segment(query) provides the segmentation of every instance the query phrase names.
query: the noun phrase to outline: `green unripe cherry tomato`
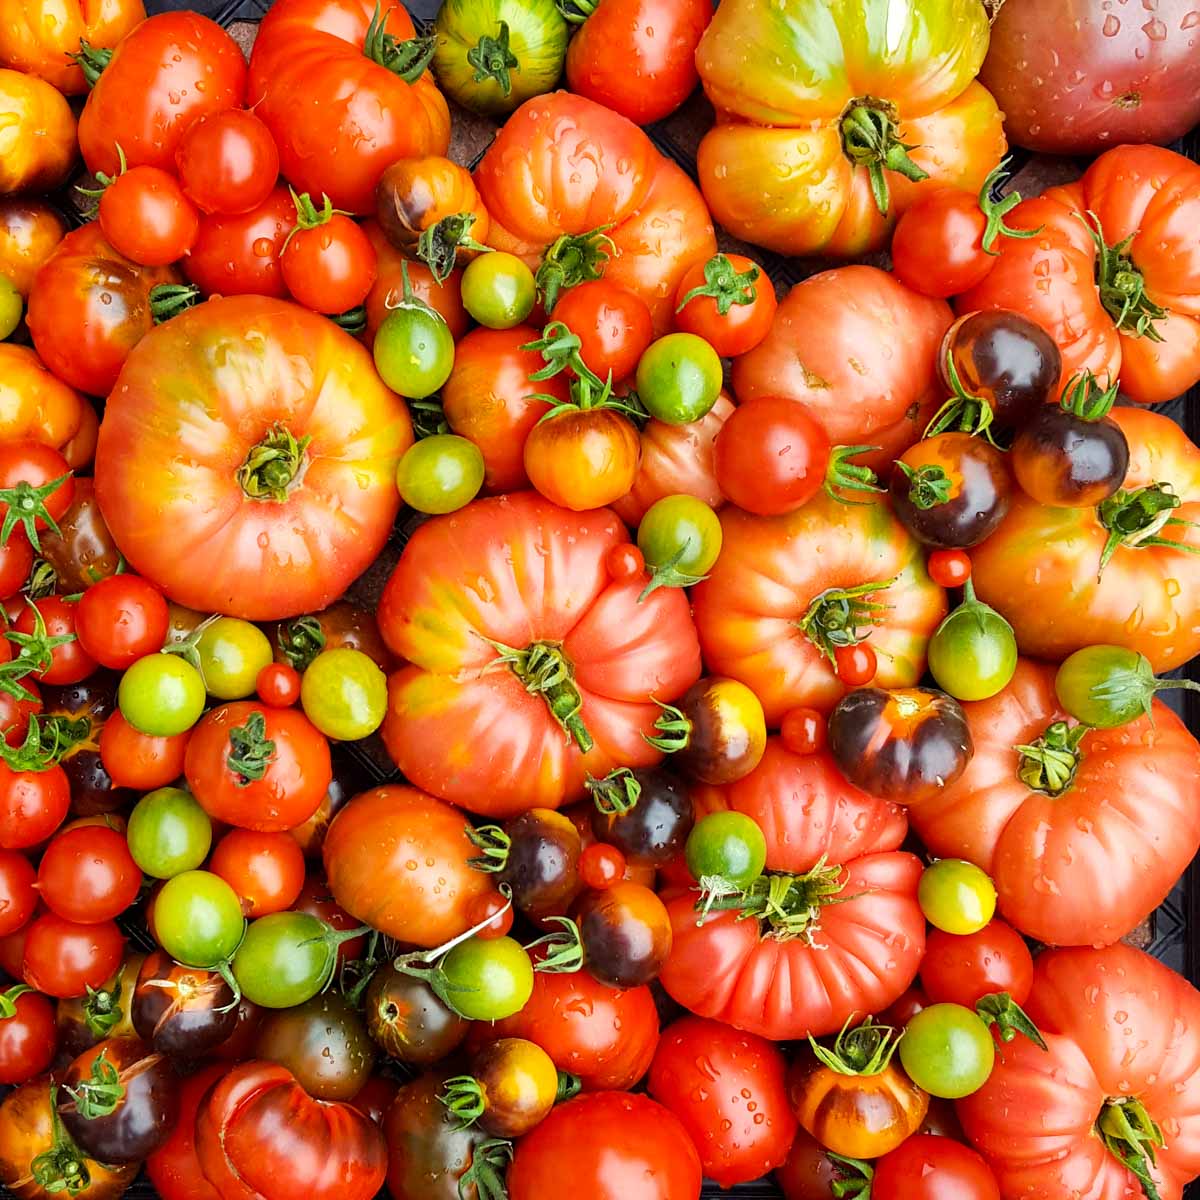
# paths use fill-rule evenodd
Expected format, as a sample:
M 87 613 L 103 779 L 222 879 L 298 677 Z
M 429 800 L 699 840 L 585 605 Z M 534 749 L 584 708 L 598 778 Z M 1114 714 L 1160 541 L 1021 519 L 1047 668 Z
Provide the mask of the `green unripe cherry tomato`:
M 337 960 L 338 935 L 322 920 L 307 913 L 290 911 L 270 914 L 251 923 L 233 960 L 233 973 L 245 997 L 253 1003 L 270 1008 L 288 1008 L 302 1003 L 318 993 L 329 980 Z
M 929 1006 L 910 1019 L 899 1043 L 899 1054 L 904 1070 L 916 1085 L 932 1095 L 944 1099 L 958 1099 L 974 1093 L 986 1082 L 994 1065 L 995 1045 L 989 1029 L 975 1012 L 957 1004 L 942 1003 Z
M 479 324 L 492 329 L 509 329 L 523 322 L 532 311 L 536 298 L 535 275 L 522 260 L 506 252 L 494 251 L 479 256 L 467 265 L 461 280 L 461 298 L 467 311 Z
M 991 878 L 977 865 L 958 859 L 941 859 L 926 868 L 919 882 L 918 900 L 926 919 L 937 928 L 947 933 L 963 936 L 978 932 L 990 922 L 995 912 L 997 894 Z
M 766 842 L 762 831 L 753 819 L 739 812 L 729 811 L 709 814 L 696 823 L 685 845 L 685 860 L 689 870 L 697 881 L 714 876 L 720 877 L 737 887 L 744 888 L 760 876 L 765 868 Z
M 423 399 L 438 390 L 450 375 L 454 360 L 454 340 L 446 322 L 431 308 L 420 301 L 403 300 L 388 315 L 378 329 L 373 349 L 376 368 L 384 383 L 395 392 L 412 399 Z
M 1065 711 L 1082 724 L 1104 729 L 1121 726 L 1150 713 L 1154 694 L 1161 689 L 1179 687 L 1197 690 L 1197 684 L 1183 679 L 1157 679 L 1148 658 L 1134 650 L 1114 645 L 1097 645 L 1080 649 L 1068 657 L 1059 668 L 1055 681 L 1056 694 Z
M 397 484 L 403 501 L 418 512 L 436 515 L 452 512 L 461 508 L 476 496 L 483 483 L 485 470 L 483 457 L 478 447 L 466 438 L 451 434 L 435 434 L 414 443 L 403 455 L 397 469 Z
M 133 663 L 123 675 L 118 688 L 118 703 L 124 718 L 139 732 L 152 736 L 173 736 L 187 731 L 198 721 L 203 712 L 206 699 L 205 684 L 199 671 L 178 655 L 161 653 L 147 655 Z
M 153 925 L 156 938 L 163 949 L 180 963 L 196 967 L 211 968 L 229 960 L 237 949 L 246 929 L 240 899 L 225 880 L 208 871 L 192 870 L 174 876 L 165 883 L 154 902 Z
M 220 700 L 236 700 L 254 694 L 258 673 L 274 660 L 270 640 L 256 625 L 244 620 L 228 617 L 220 617 L 205 628 L 198 638 L 197 645 L 201 672 L 208 694 Z
M 473 1020 L 500 1020 L 519 1012 L 531 997 L 534 980 L 533 964 L 527 952 L 513 937 L 489 938 L 472 937 L 451 949 L 442 959 L 439 966 L 448 1002 L 461 1016 Z
M 387 707 L 387 684 L 385 674 L 370 657 L 361 651 L 345 647 L 322 651 L 316 656 L 304 673 L 301 685 L 301 704 L 310 721 L 327 737 L 343 741 L 359 740 L 374 732 L 382 723 Z
M 642 355 L 636 370 L 636 389 L 641 400 L 652 416 L 668 424 L 685 424 L 699 420 L 709 412 L 719 395 L 723 379 L 722 364 L 715 350 L 703 339 L 691 333 L 671 333 L 653 342 Z
M 1013 628 L 996 610 L 974 598 L 973 590 L 968 579 L 965 601 L 945 618 L 934 633 L 928 648 L 929 671 L 940 688 L 961 702 L 986 699 L 998 694 L 1011 680 L 1017 666 L 1017 645 Z
M 16 287 L 6 275 L 0 274 L 0 341 L 8 338 L 16 329 L 20 322 L 23 311 L 23 300 Z
M 164 787 L 148 793 L 140 799 L 130 815 L 127 827 L 127 840 L 130 853 L 140 870 L 154 878 L 165 879 L 199 868 L 208 855 L 212 840 L 212 827 L 210 817 L 188 791 L 172 787 Z
M 653 504 L 643 517 L 637 532 L 637 544 L 653 577 L 653 586 L 689 586 L 705 576 L 716 561 L 722 547 L 722 530 L 719 518 L 707 504 L 693 496 L 681 494 L 664 497 Z

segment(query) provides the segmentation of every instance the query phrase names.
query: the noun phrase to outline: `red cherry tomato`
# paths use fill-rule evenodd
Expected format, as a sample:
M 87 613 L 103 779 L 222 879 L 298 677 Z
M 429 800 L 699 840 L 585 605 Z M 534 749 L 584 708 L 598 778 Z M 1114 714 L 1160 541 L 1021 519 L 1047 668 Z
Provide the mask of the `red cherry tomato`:
M 35 887 L 37 873 L 28 858 L 14 850 L 0 850 L 0 936 L 5 936 L 18 930 L 30 920 L 36 908 L 38 896 Z
M 905 285 L 927 296 L 947 298 L 963 293 L 982 281 L 990 272 L 996 257 L 985 252 L 981 243 L 988 225 L 975 194 L 956 188 L 940 188 L 926 194 L 902 215 L 895 231 L 892 248 L 894 273 Z
M 70 466 L 60 452 L 31 439 L 0 443 L 0 529 L 7 523 L 14 530 L 23 530 L 35 548 L 40 548 L 39 534 L 48 527 L 48 522 L 57 522 L 64 516 L 74 497 L 75 488 Z
M 274 707 L 291 707 L 299 700 L 301 691 L 301 677 L 298 671 L 288 663 L 271 663 L 261 669 L 256 680 L 256 691 L 263 702 Z
M 19 698 L 12 696 L 8 691 L 0 691 L 0 728 L 7 744 L 11 746 L 19 746 L 25 737 L 31 715 L 41 712 L 43 707 L 39 689 L 30 675 L 20 681 L 21 685 L 31 697 Z M 0 659 L 6 662 L 11 655 L 11 645 L 4 641 L 8 653 L 0 654 Z M 4 843 L 0 833 L 0 844 Z M 20 602 L 24 605 L 24 597 Z
M 653 321 L 648 307 L 640 297 L 617 284 L 604 280 L 581 283 L 561 295 L 551 315 L 553 320 L 563 322 L 581 341 L 580 356 L 584 364 L 602 380 L 611 374 L 614 384 L 633 374 L 639 360 L 653 338 Z
M 1017 1005 L 1024 1005 L 1029 996 L 1033 979 L 1033 962 L 1030 950 L 1022 937 L 1003 920 L 995 919 L 974 934 L 958 936 L 930 929 L 920 975 L 922 985 L 931 1002 L 949 1002 L 972 1008 L 986 995 L 1007 992 Z
M 866 685 L 875 677 L 877 670 L 877 657 L 870 645 L 864 642 L 853 645 L 835 647 L 834 653 L 836 673 L 840 681 L 848 687 L 860 687 Z
M 611 578 L 616 581 L 624 581 L 638 578 L 644 573 L 645 567 L 644 557 L 640 549 L 633 543 L 623 543 L 613 547 L 608 553 L 605 562 L 606 568 Z
M 950 1138 L 929 1134 L 916 1134 L 877 1161 L 871 1192 L 872 1200 L 1000 1200 L 1001 1194 L 994 1176 L 984 1159 L 976 1151 Z
M 122 670 L 144 655 L 158 651 L 165 641 L 169 623 L 169 607 L 161 592 L 145 579 L 130 573 L 106 577 L 86 590 L 80 599 L 76 611 L 76 631 L 81 645 L 101 666 Z
M 930 1001 L 923 991 L 916 987 L 908 989 L 880 1015 L 879 1019 L 882 1023 L 899 1029 L 905 1027 L 911 1018 L 929 1006 Z
M 490 918 L 489 923 L 477 931 L 475 936 L 487 940 L 506 936 L 513 926 L 513 907 L 499 892 L 490 892 L 479 896 L 472 902 L 468 913 L 469 925 L 473 927 Z
M 17 633 L 31 637 L 39 636 L 39 618 L 44 627 L 43 636 L 49 649 L 50 665 L 46 670 L 36 673 L 36 677 L 44 684 L 61 685 L 77 683 L 94 673 L 98 665 L 76 636 L 76 617 L 79 602 L 58 596 L 48 596 L 26 604 L 13 624 Z M 64 639 L 55 645 L 57 639 Z
M 305 858 L 299 843 L 287 832 L 263 833 L 236 827 L 223 836 L 213 852 L 208 869 L 228 882 L 241 899 L 244 912 L 251 918 L 286 910 L 297 900 L 305 881 Z
M 19 984 L 0 991 L 0 1085 L 21 1084 L 38 1075 L 50 1065 L 56 1049 L 55 1009 L 47 998 Z
M 113 920 L 84 925 L 67 920 L 53 913 L 45 913 L 30 924 L 23 951 L 22 974 L 29 985 L 52 996 L 66 999 L 84 995 L 89 987 L 98 988 L 116 972 L 124 954 L 125 942 L 120 930 Z
M 961 549 L 940 549 L 929 553 L 927 567 L 930 577 L 935 583 L 944 588 L 962 587 L 971 576 L 972 566 L 969 555 Z
M 247 213 L 263 203 L 275 185 L 279 174 L 279 158 L 277 148 L 268 128 L 252 111 L 230 109 L 222 112 L 208 114 L 189 126 L 176 151 L 176 164 L 185 194 L 202 212 L 232 215 Z
M 149 791 L 170 784 L 182 775 L 190 730 L 178 735 L 161 737 L 141 733 L 128 723 L 118 709 L 112 713 L 105 722 L 99 741 L 101 761 L 114 786 L 142 791 Z
M 352 219 L 331 210 L 316 211 L 307 195 L 296 200 L 297 226 L 286 242 L 280 261 L 285 285 L 298 302 L 317 312 L 334 315 L 342 313 L 363 303 L 376 277 L 376 254 L 366 234 Z
M 6 763 L 0 762 L 0 848 L 20 850 L 35 846 L 49 838 L 65 819 L 70 804 L 70 787 L 66 774 L 60 766 L 55 765 L 44 771 L 14 771 Z
M 682 277 L 675 294 L 676 313 L 674 319 L 676 328 L 703 337 L 723 357 L 735 357 L 750 350 L 764 339 L 771 326 L 777 306 L 776 294 L 772 281 L 754 261 L 742 255 L 719 254 L 706 262 L 694 264 Z
M 281 298 L 287 295 L 280 264 L 283 244 L 295 221 L 295 208 L 287 188 L 281 185 L 274 188 L 260 205 L 245 213 L 231 216 L 214 214 L 201 219 L 197 241 L 181 265 L 186 275 L 206 296 L 252 294 Z
M 27 580 L 33 563 L 33 550 L 27 538 L 21 530 L 13 530 L 6 543 L 0 546 L 0 599 L 6 600 L 15 595 Z
M 100 199 L 98 215 L 102 232 L 114 249 L 134 262 L 146 266 L 164 266 L 180 260 L 193 247 L 198 234 L 199 214 L 175 177 L 166 171 L 154 166 L 136 166 L 119 175 L 106 187 Z
M 781 723 L 780 732 L 781 739 L 786 749 L 792 753 L 803 756 L 812 755 L 824 749 L 827 743 L 827 721 L 825 716 L 817 710 L 805 707 L 799 707 L 786 713 Z
M 624 878 L 626 867 L 626 858 L 617 847 L 604 843 L 596 842 L 584 849 L 580 855 L 578 868 L 580 878 L 587 887 L 596 890 L 605 890 L 613 886 Z
M 38 871 L 38 887 L 47 906 L 54 913 L 68 921 L 89 925 L 109 921 L 123 912 L 137 899 L 143 875 L 131 856 L 124 834 L 106 826 L 86 825 L 66 830 L 54 837 L 45 850 Z

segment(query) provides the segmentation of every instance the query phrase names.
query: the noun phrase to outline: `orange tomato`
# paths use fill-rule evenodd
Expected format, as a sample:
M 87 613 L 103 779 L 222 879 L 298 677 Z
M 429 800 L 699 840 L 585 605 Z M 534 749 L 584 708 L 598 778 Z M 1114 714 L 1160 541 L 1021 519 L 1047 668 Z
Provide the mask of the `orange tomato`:
M 434 156 L 398 160 L 385 170 L 376 189 L 378 218 L 389 240 L 398 247 L 408 249 L 416 246 L 421 234 L 447 218 L 459 215 L 473 217 L 466 234 L 479 243 L 486 243 L 490 220 L 468 170 L 444 157 Z
M 94 453 L 98 419 L 89 401 L 50 372 L 32 349 L 4 342 L 0 347 L 0 442 L 30 439 L 63 451 L 72 467 L 84 467 Z
M 0 201 L 0 274 L 8 278 L 22 297 L 27 297 L 37 271 L 50 256 L 66 233 L 66 224 L 55 210 L 42 201 L 11 198 Z
M 25 192 L 49 192 L 65 181 L 76 158 L 76 120 L 62 94 L 44 80 L 12 70 L 0 69 L 0 163 L 0 197 Z
M 626 417 L 612 409 L 571 407 L 539 421 L 528 434 L 525 443 L 523 461 L 529 480 L 541 494 L 555 503 L 578 512 L 603 507 L 624 496 L 633 487 L 640 458 L 640 441 L 638 431 Z

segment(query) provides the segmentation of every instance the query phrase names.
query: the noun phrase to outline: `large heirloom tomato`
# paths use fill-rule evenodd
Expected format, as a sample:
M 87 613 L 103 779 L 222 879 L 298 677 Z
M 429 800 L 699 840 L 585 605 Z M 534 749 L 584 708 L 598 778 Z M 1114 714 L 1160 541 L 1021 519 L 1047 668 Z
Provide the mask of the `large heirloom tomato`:
M 963 705 L 976 752 L 962 775 L 938 794 L 908 809 L 910 819 L 931 854 L 973 861 L 993 876 L 1001 915 L 1023 933 L 1052 945 L 1109 944 L 1134 929 L 1165 897 L 1200 845 L 1200 808 L 1194 802 L 1200 782 L 1200 747 L 1177 716 L 1156 699 L 1152 714 L 1114 729 L 1070 730 L 1054 693 L 1055 668 L 1023 661 L 1009 686 L 993 698 Z
M 1046 507 L 1017 490 L 1007 516 L 993 535 L 972 550 L 973 582 L 979 598 L 998 609 L 1013 625 L 1021 651 L 1032 656 L 1059 661 L 1082 647 L 1095 644 L 1123 645 L 1145 654 L 1157 672 L 1179 667 L 1200 652 L 1200 532 L 1194 523 L 1200 520 L 1200 451 L 1170 418 L 1140 409 L 1116 408 L 1111 415 L 1127 439 L 1131 458 L 1122 491 L 1097 507 Z
M 677 285 L 688 267 L 711 258 L 717 250 L 711 222 L 700 193 L 681 169 L 656 149 L 644 132 L 627 119 L 583 97 L 561 92 L 528 101 L 509 118 L 476 170 L 476 184 L 492 218 L 489 245 L 518 255 L 535 268 L 548 248 L 552 262 L 576 258 L 570 239 L 602 228 L 613 244 L 611 256 L 603 266 L 604 277 L 639 295 L 650 308 L 658 333 L 670 327 Z M 563 234 L 570 235 L 566 247 L 553 248 Z
M 387 1164 L 387 1153 L 383 1135 L 372 1120 L 347 1103 L 318 1101 L 307 1095 L 289 1070 L 273 1063 L 250 1061 L 233 1068 L 202 1100 L 196 1119 L 196 1151 L 202 1170 L 224 1200 L 278 1200 L 299 1194 L 310 1200 L 370 1200 L 383 1185 Z
M 884 498 L 849 504 L 820 493 L 803 507 L 779 517 L 757 517 L 729 506 L 722 510 L 723 551 L 707 578 L 692 590 L 694 613 L 706 663 L 714 673 L 731 676 L 748 685 L 760 698 L 769 724 L 777 725 L 788 710 L 800 706 L 831 710 L 846 690 L 832 663 L 836 648 L 867 641 L 879 661 L 874 683 L 883 688 L 915 685 L 924 670 L 927 643 L 947 611 L 945 592 L 928 578 L 921 546 L 901 525 Z
M 954 318 L 946 302 L 914 293 L 889 274 L 874 267 L 850 266 L 823 272 L 796 284 L 779 305 L 770 331 L 759 345 L 734 361 L 733 386 L 741 403 L 761 395 L 782 396 L 802 402 L 835 444 L 872 444 L 881 451 L 856 459 L 883 468 L 917 440 L 944 397 L 936 372 L 939 347 Z
M 101 429 L 95 489 L 108 527 L 130 563 L 181 605 L 256 620 L 277 619 L 320 610 L 339 597 L 383 548 L 400 503 L 393 479 L 398 461 L 413 439 L 405 403 L 382 385 L 364 348 L 330 321 L 284 301 L 248 296 L 209 300 L 160 327 L 136 348 L 108 402 Z
M 1200 250 L 1192 233 L 1200 219 L 1200 166 L 1167 149 L 1151 146 L 1120 146 L 1102 155 L 1078 182 L 1052 189 L 1017 206 L 1006 218 L 1011 228 L 1041 231 L 1031 238 L 1000 238 L 1000 254 L 987 277 L 958 300 L 960 311 L 1002 309 L 1017 310 L 1047 329 L 1060 348 L 1063 366 L 1062 386 L 1084 369 L 1121 382 L 1123 392 L 1135 402 L 1149 404 L 1171 400 L 1200 380 Z
M 705 198 L 719 223 L 737 236 L 787 255 L 823 253 L 853 256 L 882 245 L 893 222 L 922 192 L 949 185 L 977 192 L 1006 149 L 1001 114 L 990 94 L 974 80 L 988 48 L 988 19 L 980 0 L 913 0 L 899 7 L 886 0 L 796 0 L 783 11 L 767 0 L 737 0 L 720 6 L 696 53 L 702 85 L 718 112 L 718 121 L 698 148 L 697 165 Z
M 282 0 L 271 7 L 260 27 L 251 57 L 249 100 L 276 140 L 283 174 L 298 191 L 328 195 L 336 207 L 361 214 L 375 211 L 375 187 L 385 168 L 399 159 L 445 154 L 449 143 L 450 119 L 446 103 L 425 66 L 429 54 L 423 54 L 407 11 L 400 3 L 380 7 L 372 0 Z
M 1138 949 L 1120 943 L 1104 949 L 1049 950 L 1037 958 L 1033 987 L 1024 1007 L 1045 1038 L 1049 1052 L 1020 1037 L 1002 1049 L 987 1084 L 956 1106 L 965 1131 L 992 1166 L 1003 1196 L 1026 1200 L 1129 1200 L 1157 1194 L 1162 1200 L 1180 1200 L 1184 1185 L 1200 1173 L 1200 1110 L 1196 1102 L 1196 1080 L 1200 1073 L 1200 993 L 1177 974 Z M 1158 1190 L 1146 1187 L 1121 1159 L 1132 1160 Z
M 152 165 L 173 172 L 176 149 L 189 124 L 207 114 L 241 106 L 246 94 L 246 65 L 242 52 L 230 35 L 213 21 L 194 11 L 165 12 L 147 19 L 121 41 L 87 99 L 79 124 L 79 144 L 88 170 L 116 175 L 121 169 L 120 147 L 129 166 Z
M 554 808 L 582 796 L 587 775 L 602 779 L 613 767 L 654 765 L 662 755 L 643 735 L 651 735 L 663 704 L 678 698 L 700 675 L 700 653 L 686 598 L 680 589 L 660 588 L 639 603 L 640 582 L 610 579 L 604 563 L 610 550 L 627 542 L 626 530 L 608 509 L 579 514 L 563 510 L 531 492 L 473 502 L 457 513 L 432 519 L 414 533 L 386 587 L 379 608 L 379 626 L 390 649 L 412 663 L 389 678 L 389 709 L 381 732 L 390 754 L 411 782 L 472 811 L 506 817 L 536 806 Z

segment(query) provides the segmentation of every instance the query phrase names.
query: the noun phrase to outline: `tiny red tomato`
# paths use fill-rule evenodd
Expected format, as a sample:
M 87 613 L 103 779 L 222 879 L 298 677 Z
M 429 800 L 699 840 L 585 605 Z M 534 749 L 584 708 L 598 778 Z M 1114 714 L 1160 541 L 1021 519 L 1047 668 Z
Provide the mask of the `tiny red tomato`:
M 0 1085 L 11 1085 L 23 1083 L 39 1074 L 49 1066 L 54 1056 L 56 1045 L 55 1009 L 48 999 L 24 985 L 18 984 L 0 992 Z
M 199 214 L 174 176 L 158 167 L 142 165 L 134 167 L 117 176 L 105 189 L 99 203 L 99 221 L 102 232 L 114 249 L 134 262 L 146 266 L 166 266 L 184 257 L 196 242 L 199 225 Z
M 101 761 L 114 786 L 142 791 L 150 791 L 171 783 L 182 775 L 190 730 L 174 736 L 158 736 L 143 734 L 128 723 L 118 708 L 107 718 L 99 740 Z
M 116 972 L 124 954 L 125 942 L 120 930 L 112 920 L 86 925 L 69 921 L 52 912 L 36 918 L 29 926 L 23 950 L 22 974 L 29 985 L 52 996 L 64 999 L 84 995 L 89 987 L 98 988 Z
M 376 254 L 366 234 L 350 217 L 334 211 L 327 197 L 323 209 L 318 210 L 306 194 L 295 198 L 296 224 L 285 245 L 280 259 L 284 282 L 295 300 L 314 311 L 332 315 L 342 313 L 363 303 L 375 280 L 377 271 Z
M 33 562 L 33 550 L 27 538 L 21 530 L 14 530 L 6 542 L 0 545 L 0 599 L 7 600 L 17 594 L 28 578 Z
M 28 643 L 31 649 L 35 646 L 48 651 L 50 663 L 44 671 L 35 672 L 36 677 L 44 684 L 63 685 L 78 683 L 92 674 L 99 665 L 86 650 L 76 635 L 76 618 L 79 602 L 58 596 L 48 596 L 26 604 L 13 624 L 15 632 L 33 640 Z
M 701 336 L 723 357 L 735 357 L 749 351 L 764 339 L 771 326 L 777 306 L 776 294 L 772 281 L 754 261 L 742 255 L 721 253 L 702 263 L 696 263 L 682 276 L 675 295 L 675 328 Z
M 125 836 L 114 829 L 99 825 L 86 825 L 68 829 L 55 836 L 47 846 L 38 869 L 38 887 L 48 908 L 58 916 L 80 925 L 90 925 L 111 920 L 130 907 L 136 899 L 142 882 L 142 873 L 130 854 Z
M 169 623 L 169 607 L 161 592 L 145 579 L 132 574 L 119 574 L 102 579 L 84 592 L 76 609 L 76 632 L 82 646 L 101 666 L 122 670 L 143 656 L 159 650 L 165 641 Z
M 35 549 L 40 549 L 40 532 L 57 523 L 65 514 L 74 498 L 75 486 L 70 466 L 59 451 L 31 439 L 0 443 L 0 541 L 7 541 L 18 529 L 23 531 Z
M 803 756 L 815 754 L 824 749 L 827 742 L 827 718 L 817 710 L 805 707 L 799 707 L 786 712 L 780 727 L 780 735 L 785 748 L 792 753 Z
M 234 828 L 224 835 L 213 852 L 209 869 L 228 883 L 242 900 L 243 911 L 252 918 L 286 910 L 297 900 L 305 883 L 305 861 L 303 851 L 296 839 L 286 832 L 261 833 L 246 829 Z
M 498 892 L 489 892 L 474 898 L 468 912 L 468 918 L 471 928 L 488 919 L 488 924 L 477 930 L 475 936 L 487 940 L 506 936 L 512 928 L 513 920 L 513 906 Z
M 594 280 L 577 285 L 560 296 L 551 315 L 553 320 L 562 322 L 581 340 L 580 357 L 585 365 L 602 380 L 611 375 L 614 384 L 633 374 L 639 360 L 653 338 L 653 321 L 648 307 L 640 297 L 620 285 L 604 280 Z
M 37 906 L 37 892 L 35 886 L 37 874 L 28 858 L 14 850 L 2 849 L 0 853 L 0 936 L 5 936 L 18 930 L 30 920 Z
M 921 983 L 931 1002 L 947 1002 L 973 1008 L 983 996 L 1007 992 L 1017 1005 L 1024 1005 L 1029 996 L 1033 980 L 1033 959 L 1026 942 L 1011 926 L 999 919 L 994 919 L 982 929 L 972 934 L 958 936 L 931 929 L 927 937 L 926 950 L 920 973 Z
M 612 548 L 606 556 L 605 565 L 611 578 L 619 582 L 638 578 L 644 573 L 645 563 L 643 553 L 634 543 L 622 543 Z
M 605 843 L 597 842 L 584 849 L 580 855 L 578 869 L 580 878 L 587 887 L 596 890 L 607 890 L 624 878 L 627 866 L 625 857 L 617 847 Z
M 877 1161 L 871 1189 L 872 1200 L 1000 1200 L 1001 1194 L 994 1175 L 983 1158 L 974 1150 L 950 1138 L 928 1134 L 916 1134 Z
M 938 549 L 929 554 L 927 565 L 928 572 L 933 582 L 944 588 L 962 587 L 971 576 L 972 566 L 969 555 L 961 549 Z
M 836 673 L 840 681 L 851 688 L 864 686 L 874 679 L 877 669 L 877 657 L 870 644 L 864 643 L 836 647 L 834 653 Z
M 299 700 L 301 692 L 301 676 L 295 668 L 286 663 L 270 663 L 259 672 L 256 681 L 256 692 L 263 702 L 274 707 L 291 707 Z
M 279 172 L 278 151 L 269 129 L 252 111 L 229 109 L 207 115 L 189 125 L 176 151 L 176 164 L 185 194 L 203 213 L 233 215 L 246 213 L 263 203 L 276 183 Z

